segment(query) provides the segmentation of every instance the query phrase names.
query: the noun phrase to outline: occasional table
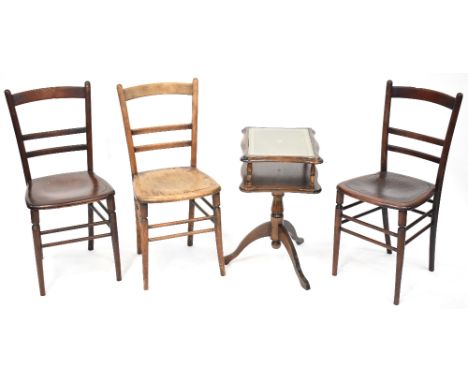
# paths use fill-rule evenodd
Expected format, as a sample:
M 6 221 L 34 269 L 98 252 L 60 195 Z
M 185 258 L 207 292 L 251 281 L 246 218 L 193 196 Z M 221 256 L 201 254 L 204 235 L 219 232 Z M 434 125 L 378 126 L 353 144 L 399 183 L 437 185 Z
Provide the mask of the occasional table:
M 234 252 L 225 257 L 225 264 L 229 264 L 234 259 L 251 243 L 258 239 L 270 236 L 272 248 L 278 249 L 283 244 L 290 257 L 301 286 L 306 290 L 310 289 L 309 283 L 302 271 L 293 240 L 298 244 L 302 244 L 304 240 L 298 236 L 294 227 L 289 221 L 283 219 L 283 197 L 285 192 L 308 193 L 314 194 L 320 192 L 321 188 L 318 182 L 316 165 L 323 162 L 319 155 L 319 146 L 315 139 L 315 132 L 310 128 L 284 128 L 248 127 L 243 130 L 242 150 L 243 154 L 241 161 L 243 162 L 241 171 L 242 179 L 240 190 L 244 192 L 271 192 L 273 196 L 270 221 L 262 224 L 253 229 L 240 243 Z

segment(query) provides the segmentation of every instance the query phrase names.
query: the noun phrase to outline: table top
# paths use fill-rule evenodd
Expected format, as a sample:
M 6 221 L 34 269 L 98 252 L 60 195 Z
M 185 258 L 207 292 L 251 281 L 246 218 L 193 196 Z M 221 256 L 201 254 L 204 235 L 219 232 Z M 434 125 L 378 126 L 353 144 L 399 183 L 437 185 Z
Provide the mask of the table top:
M 307 163 L 323 163 L 319 155 L 319 146 L 315 138 L 315 133 L 313 129 L 309 128 L 292 128 L 270 127 L 248 127 L 242 130 L 244 135 L 242 145 L 243 155 L 241 159 L 248 162 L 252 161 L 265 161 Z
M 245 192 L 287 192 L 316 193 L 320 192 L 321 188 L 317 180 L 317 172 L 315 165 L 324 162 L 319 155 L 319 146 L 315 138 L 315 133 L 313 129 L 309 128 L 252 127 L 243 128 L 242 150 L 244 155 L 240 158 L 244 163 L 241 170 L 242 182 L 240 189 Z

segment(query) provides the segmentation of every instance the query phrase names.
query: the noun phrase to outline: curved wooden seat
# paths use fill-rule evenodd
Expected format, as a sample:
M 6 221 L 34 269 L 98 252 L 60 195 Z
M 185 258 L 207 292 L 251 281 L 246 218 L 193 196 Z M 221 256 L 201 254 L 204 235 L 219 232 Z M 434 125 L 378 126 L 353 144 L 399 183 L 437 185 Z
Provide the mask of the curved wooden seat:
M 82 172 L 76 172 L 59 174 L 38 178 L 32 179 L 27 188 L 26 195 L 26 203 L 29 208 L 41 209 L 54 208 L 85 204 L 104 199 L 115 193 L 113 188 L 103 179 L 93 173 L 84 171 Z
M 416 178 L 390 172 L 379 172 L 374 174 L 354 178 L 341 183 L 336 187 L 345 194 L 365 202 L 396 209 L 410 209 L 418 206 L 425 202 L 435 193 L 435 185 Z
M 213 194 L 220 191 L 220 186 L 210 177 L 198 169 L 189 167 L 171 168 L 161 169 L 143 172 L 135 175 L 133 182 L 134 190 L 136 198 L 141 202 L 149 203 L 168 202 L 193 199 Z

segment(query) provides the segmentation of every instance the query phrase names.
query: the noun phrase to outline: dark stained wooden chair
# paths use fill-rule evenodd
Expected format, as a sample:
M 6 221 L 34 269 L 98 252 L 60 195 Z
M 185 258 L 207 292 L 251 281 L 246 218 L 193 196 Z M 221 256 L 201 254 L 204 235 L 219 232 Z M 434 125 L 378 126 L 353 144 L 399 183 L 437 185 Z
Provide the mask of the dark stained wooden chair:
M 383 127 L 380 172 L 344 181 L 337 186 L 337 201 L 335 219 L 333 259 L 333 267 L 332 274 L 337 275 L 341 231 L 350 234 L 386 248 L 389 255 L 393 251 L 397 253 L 394 304 L 399 305 L 401 283 L 405 246 L 425 231 L 430 228 L 429 270 L 434 271 L 435 248 L 438 216 L 444 176 L 450 147 L 462 100 L 461 92 L 454 97 L 433 90 L 409 87 L 393 86 L 391 81 L 387 81 Z M 389 127 L 391 106 L 393 98 L 400 98 L 420 100 L 436 104 L 451 110 L 450 117 L 444 139 L 437 138 L 423 134 L 397 128 Z M 387 155 L 389 151 L 408 155 L 439 164 L 435 184 L 430 183 L 416 178 L 387 171 Z M 389 144 L 389 135 L 395 135 L 443 147 L 440 157 L 404 147 Z M 353 222 L 365 227 L 376 230 L 384 234 L 385 244 L 343 227 L 347 222 Z M 383 228 L 359 219 L 364 216 L 377 211 L 381 211 L 383 219 Z M 398 232 L 392 232 L 389 228 L 388 215 L 388 209 L 398 210 Z M 371 209 L 353 216 L 344 211 L 365 202 L 376 206 Z M 425 219 L 430 219 L 428 223 L 407 239 L 407 232 Z M 358 200 L 343 207 L 344 195 Z M 408 225 L 407 220 L 408 212 L 414 212 L 418 217 Z M 396 247 L 391 245 L 391 236 L 395 237 L 397 241 Z M 420 206 L 426 203 L 429 207 L 428 211 L 421 210 Z
M 194 79 L 192 83 L 156 83 L 124 88 L 119 84 L 117 88 L 125 130 L 132 175 L 135 202 L 137 234 L 137 252 L 142 255 L 144 290 L 148 289 L 148 250 L 149 242 L 187 236 L 187 246 L 193 246 L 193 235 L 202 233 L 215 232 L 218 260 L 221 275 L 225 275 L 222 241 L 220 201 L 220 186 L 209 176 L 197 169 L 198 92 L 198 80 Z M 191 96 L 192 102 L 191 123 L 151 127 L 131 128 L 127 102 L 142 97 L 163 95 L 176 95 Z M 183 147 L 191 147 L 190 167 L 182 167 L 162 168 L 149 171 L 139 171 L 137 165 L 136 154 L 149 151 Z M 189 208 L 188 219 L 148 225 L 148 204 L 155 203 L 175 202 L 176 201 L 189 201 Z M 181 130 L 191 130 L 191 140 L 150 144 L 135 146 L 134 141 L 134 135 L 176 131 Z M 188 231 L 148 238 L 148 230 L 182 224 L 188 224 Z M 194 230 L 194 223 L 207 220 L 214 222 L 214 228 L 207 228 Z M 196 199 L 201 200 L 212 213 L 207 212 Z M 195 217 L 195 208 L 205 216 Z M 207 200 L 206 196 L 212 196 L 212 204 Z
M 24 175 L 27 187 L 26 196 L 26 204 L 31 213 L 33 238 L 34 242 L 36 263 L 40 294 L 45 295 L 45 289 L 43 269 L 43 248 L 82 241 L 88 241 L 88 250 L 94 250 L 94 239 L 106 237 L 112 237 L 116 276 L 117 280 L 121 281 L 121 271 L 114 197 L 115 192 L 109 184 L 93 172 L 93 162 L 91 100 L 90 82 L 86 82 L 84 87 L 54 87 L 31 90 L 13 94 L 7 89 L 5 94 L 20 153 Z M 85 118 L 85 127 L 79 127 L 33 133 L 23 134 L 17 113 L 18 107 L 24 104 L 37 101 L 64 98 L 76 98 L 84 100 Z M 32 178 L 28 159 L 46 155 L 64 153 L 75 151 L 87 151 L 87 171 L 63 173 L 37 178 Z M 39 212 L 43 210 L 47 210 L 87 204 L 88 214 L 88 223 L 45 230 L 41 230 Z M 35 150 L 28 150 L 26 146 L 32 140 L 68 136 L 66 135 L 85 134 L 85 143 Z M 88 236 L 79 238 L 43 243 L 42 236 L 82 228 L 88 228 Z M 108 225 L 110 233 L 94 234 L 94 226 Z M 100 221 L 94 222 L 94 213 L 100 217 Z M 107 207 L 101 201 L 106 200 Z M 95 205 L 99 205 L 102 211 L 98 209 Z M 108 217 L 103 216 L 102 210 Z

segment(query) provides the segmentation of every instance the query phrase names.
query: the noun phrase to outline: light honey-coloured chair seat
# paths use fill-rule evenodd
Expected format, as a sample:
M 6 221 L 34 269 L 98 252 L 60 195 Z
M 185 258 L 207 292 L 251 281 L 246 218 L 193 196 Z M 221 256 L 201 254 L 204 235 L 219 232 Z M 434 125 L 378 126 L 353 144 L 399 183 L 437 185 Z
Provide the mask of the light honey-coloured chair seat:
M 134 176 L 133 184 L 135 196 L 140 202 L 151 203 L 178 201 L 198 198 L 219 192 L 221 188 L 216 181 L 198 169 L 190 167 L 178 167 L 176 168 L 168 168 L 142 172 Z

